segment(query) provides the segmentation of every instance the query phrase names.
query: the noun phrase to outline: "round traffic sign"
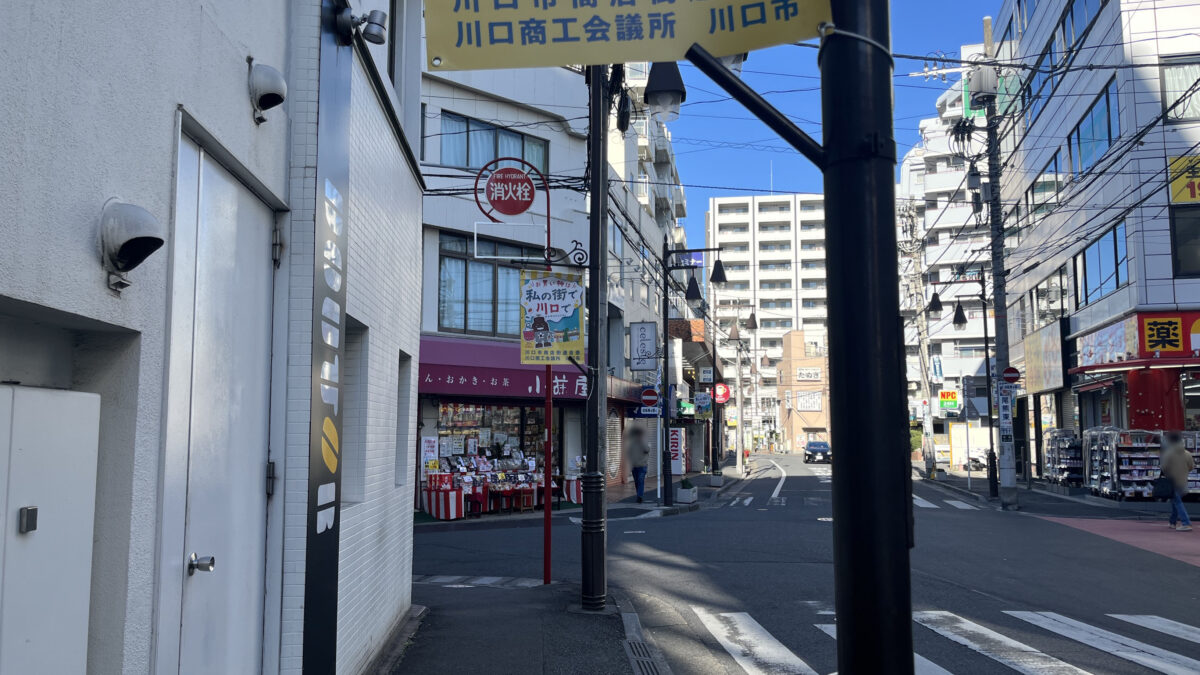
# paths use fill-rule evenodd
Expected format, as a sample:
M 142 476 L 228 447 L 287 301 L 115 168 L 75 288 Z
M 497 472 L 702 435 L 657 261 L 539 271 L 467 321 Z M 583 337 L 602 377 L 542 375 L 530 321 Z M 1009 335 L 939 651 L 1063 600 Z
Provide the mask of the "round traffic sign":
M 642 404 L 647 407 L 653 407 L 658 405 L 659 401 L 659 394 L 655 389 L 647 388 L 643 390 L 641 398 Z
M 1014 367 L 1007 367 L 1002 374 L 1002 378 L 1005 382 L 1014 383 L 1020 379 L 1020 372 Z
M 723 404 L 728 402 L 731 396 L 729 387 L 723 383 L 719 383 L 714 386 L 714 399 L 716 403 Z
M 494 171 L 488 178 L 485 189 L 487 199 L 493 209 L 505 215 L 514 216 L 523 213 L 532 206 L 535 194 L 534 183 L 525 171 L 511 167 L 506 167 Z

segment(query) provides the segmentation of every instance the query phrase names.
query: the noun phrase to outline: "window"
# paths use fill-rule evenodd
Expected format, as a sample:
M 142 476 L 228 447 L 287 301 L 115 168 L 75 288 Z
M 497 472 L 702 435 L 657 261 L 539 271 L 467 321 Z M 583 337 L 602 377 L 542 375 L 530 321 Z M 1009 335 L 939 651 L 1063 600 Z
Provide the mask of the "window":
M 791 248 L 791 243 L 787 241 L 771 241 L 767 242 L 761 242 L 759 246 L 759 251 L 789 251 Z
M 1040 283 L 1031 291 L 1033 312 L 1031 330 L 1035 330 L 1067 315 L 1069 292 L 1069 279 L 1066 264 Z
M 1193 92 L 1187 95 L 1186 100 L 1180 100 L 1200 77 L 1200 54 L 1187 57 L 1165 60 L 1162 65 L 1162 99 L 1167 110 L 1166 118 L 1169 122 L 1192 120 L 1200 120 L 1200 93 Z
M 749 270 L 749 263 L 741 262 L 743 263 L 724 263 L 723 268 L 727 271 L 733 271 L 737 272 Z
M 726 284 L 726 288 L 729 290 L 742 291 L 749 290 L 749 281 L 731 281 Z
M 823 279 L 806 279 L 801 281 L 801 289 L 826 289 L 826 281 Z
M 765 261 L 760 264 L 760 269 L 764 271 L 786 271 L 791 269 L 791 261 Z
M 808 201 L 810 202 L 801 202 L 800 207 L 801 212 L 809 212 L 823 210 L 823 202 L 818 201 L 816 202 Z
M 544 173 L 548 173 L 548 141 L 500 127 L 485 122 L 443 111 L 441 117 L 441 165 L 454 167 L 478 169 L 498 157 L 519 157 L 529 162 Z
M 800 231 L 804 232 L 820 230 L 824 229 L 825 224 L 824 221 L 810 221 L 808 222 L 803 222 L 800 227 Z
M 826 268 L 826 261 L 822 260 L 806 260 L 801 262 L 801 269 L 808 270 L 821 270 Z
M 724 224 L 719 224 L 718 231 L 722 233 L 747 233 L 749 229 L 748 223 L 728 223 Z
M 761 213 L 790 212 L 790 204 L 787 202 L 778 202 L 776 203 L 763 203 L 759 204 L 758 211 Z
M 1176 206 L 1170 208 L 1170 217 L 1172 233 L 1172 244 L 1175 276 L 1184 277 L 1200 276 L 1200 207 L 1194 206 Z
M 805 241 L 801 243 L 801 250 L 806 251 L 824 251 L 824 241 L 820 240 L 813 240 L 811 241 Z
M 966 346 L 958 345 L 957 350 L 958 356 L 963 357 L 984 357 L 986 352 L 984 347 L 980 346 Z
M 792 299 L 765 299 L 760 302 L 760 307 L 763 309 L 791 309 L 793 305 Z
M 745 214 L 749 213 L 749 208 L 748 204 L 743 203 L 741 204 L 724 204 L 718 205 L 718 214 Z
M 1128 281 L 1125 224 L 1121 223 L 1111 230 L 1107 231 L 1080 253 L 1075 256 L 1074 263 L 1076 274 L 1076 305 L 1081 308 L 1110 294 Z
M 1023 93 L 1027 109 L 1027 122 L 1031 125 L 1061 79 L 1047 70 L 1064 68 L 1075 56 L 1081 43 L 1089 31 L 1101 8 L 1107 0 L 1068 0 L 1067 6 L 1059 20 L 1037 66 L 1038 70 L 1030 78 L 1028 87 Z M 1030 0 L 1026 9 L 1026 27 L 1032 16 L 1037 2 Z
M 777 338 L 765 338 L 760 340 L 760 346 L 765 349 L 774 349 L 782 347 L 782 340 Z
M 624 233 L 622 228 L 616 222 L 610 221 L 609 242 L 609 250 L 618 258 L 622 258 L 624 251 Z
M 749 252 L 749 244 L 745 242 L 736 243 L 722 244 L 721 247 L 724 252 L 733 252 L 731 253 L 745 252 Z
M 826 307 L 826 301 L 822 299 L 802 299 L 802 308 L 809 309 L 820 309 Z
M 1026 199 L 1028 211 L 1032 216 L 1038 216 L 1050 212 L 1058 202 L 1057 195 L 1066 181 L 1060 171 L 1061 151 L 1056 153 L 1027 191 Z
M 791 224 L 786 222 L 778 222 L 776 223 L 764 223 L 760 224 L 759 229 L 760 232 L 791 232 Z
M 792 327 L 792 319 L 763 319 L 760 323 L 761 327 L 767 329 L 790 328 Z
M 1104 91 L 1096 100 L 1080 122 L 1068 136 L 1068 146 L 1071 157 L 1071 163 L 1067 170 L 1079 175 L 1088 170 L 1105 152 L 1120 135 L 1117 101 L 1117 90 L 1114 78 L 1109 82 Z
M 780 290 L 792 288 L 792 283 L 790 279 L 788 280 L 764 280 L 760 281 L 760 289 L 767 290 Z
M 473 242 L 465 237 L 442 233 L 440 239 L 438 310 L 438 330 L 443 331 L 516 337 L 519 333 L 519 268 L 505 265 L 500 260 L 476 259 Z M 543 254 L 541 249 L 520 246 L 480 239 L 478 254 L 490 256 L 538 257 Z

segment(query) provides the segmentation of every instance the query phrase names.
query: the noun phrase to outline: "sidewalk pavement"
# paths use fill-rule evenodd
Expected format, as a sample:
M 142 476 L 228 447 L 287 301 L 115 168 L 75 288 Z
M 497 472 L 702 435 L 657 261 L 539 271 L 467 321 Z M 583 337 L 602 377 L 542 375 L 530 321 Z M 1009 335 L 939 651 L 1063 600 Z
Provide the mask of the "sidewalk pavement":
M 502 588 L 464 584 L 442 584 L 419 583 L 413 585 L 413 603 L 428 607 L 428 614 L 414 634 L 400 661 L 392 665 L 391 673 L 541 673 L 565 674 L 628 673 L 633 671 L 624 644 L 626 638 L 622 614 L 614 610 L 603 613 L 584 613 L 571 608 L 579 603 L 580 591 L 578 585 L 562 583 L 524 588 Z
M 1165 515 L 1170 512 L 1170 503 L 1163 501 L 1135 500 L 1121 501 L 1086 494 L 1078 495 L 1068 495 L 1055 492 L 1043 481 L 1034 479 L 1032 489 L 1027 489 L 1024 479 L 1018 479 L 1019 499 L 1023 506 L 1042 505 L 1069 502 L 1095 507 L 1107 508 L 1130 513 L 1157 514 Z M 950 472 L 939 470 L 936 479 L 929 481 L 983 502 L 999 503 L 997 499 L 990 498 L 986 470 L 971 472 L 969 489 L 967 472 L 954 468 Z M 1200 516 L 1200 502 L 1184 502 L 1187 512 L 1195 519 Z M 913 460 L 913 469 L 928 481 L 923 461 Z

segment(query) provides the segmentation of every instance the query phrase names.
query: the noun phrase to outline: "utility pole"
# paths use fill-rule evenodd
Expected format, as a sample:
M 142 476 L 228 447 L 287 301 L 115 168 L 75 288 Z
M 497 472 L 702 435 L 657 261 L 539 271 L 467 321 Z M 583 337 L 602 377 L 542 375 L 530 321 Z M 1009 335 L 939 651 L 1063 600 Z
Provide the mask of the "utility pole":
M 739 338 L 736 345 L 737 349 L 736 359 L 737 381 L 737 398 L 738 418 L 736 450 L 737 454 L 736 461 L 737 473 L 740 477 L 744 472 L 744 463 L 745 435 L 746 423 L 744 401 L 744 393 L 742 377 L 742 344 Z M 739 319 L 735 318 L 735 327 Z
M 586 356 L 589 384 L 586 412 L 585 472 L 581 477 L 584 504 L 581 525 L 582 609 L 601 612 L 606 606 L 606 518 L 605 476 L 602 471 L 607 444 L 607 303 L 607 267 L 608 257 L 606 216 L 608 208 L 607 116 L 609 101 L 606 89 L 607 66 L 590 66 L 586 69 L 589 92 L 589 133 L 587 139 L 589 158 L 590 225 L 589 276 L 587 291 L 587 351 Z
M 921 386 L 921 393 L 923 398 L 922 415 L 923 444 L 922 449 L 928 476 L 935 477 L 936 459 L 931 447 L 927 447 L 932 441 L 931 390 L 929 376 L 930 357 L 928 351 L 928 319 L 925 306 L 924 285 L 924 270 L 923 266 L 925 249 L 923 236 L 918 225 L 916 209 L 911 203 L 898 206 L 900 217 L 904 223 L 905 232 L 909 239 L 908 250 L 912 263 L 912 270 L 909 290 L 916 309 Z
M 986 102 L 989 187 L 992 279 L 995 344 L 995 369 L 997 374 L 1003 373 L 1009 366 L 1009 348 L 1007 318 L 1006 272 L 1004 260 L 1005 235 L 1001 199 L 1001 151 L 999 139 L 1000 117 L 997 112 L 996 93 L 997 74 L 994 69 L 986 79 L 992 85 L 975 98 Z M 1018 509 L 1014 450 L 1010 428 L 1006 438 L 1004 426 L 1000 426 L 1000 449 L 998 461 L 999 495 L 1002 509 Z M 986 55 L 989 60 L 995 58 L 991 18 L 984 17 L 984 43 L 988 46 Z M 1008 397 L 996 395 L 998 405 L 1003 406 Z M 994 66 L 984 66 L 974 72 L 979 73 Z
M 832 263 L 828 275 L 831 441 L 852 446 L 857 457 L 850 471 L 846 463 L 836 463 L 833 472 L 834 551 L 838 663 L 840 673 L 913 673 L 909 547 L 911 543 L 911 466 L 905 449 L 909 441 L 904 382 L 898 348 L 903 342 L 900 317 L 894 197 L 896 153 L 893 126 L 890 3 L 885 0 L 841 0 L 831 4 L 835 31 L 823 39 L 820 56 L 828 258 Z M 875 418 L 864 425 L 864 409 Z M 861 487 L 870 486 L 868 499 Z
M 672 506 L 674 501 L 673 486 L 673 471 L 670 444 L 672 407 L 674 403 L 671 394 L 671 378 L 670 347 L 671 337 L 669 331 L 669 301 L 671 270 L 671 254 L 668 235 L 664 234 L 662 247 L 663 274 L 662 285 L 663 357 L 663 382 L 659 400 L 663 431 L 661 460 L 659 470 L 663 487 L 662 502 L 664 506 Z

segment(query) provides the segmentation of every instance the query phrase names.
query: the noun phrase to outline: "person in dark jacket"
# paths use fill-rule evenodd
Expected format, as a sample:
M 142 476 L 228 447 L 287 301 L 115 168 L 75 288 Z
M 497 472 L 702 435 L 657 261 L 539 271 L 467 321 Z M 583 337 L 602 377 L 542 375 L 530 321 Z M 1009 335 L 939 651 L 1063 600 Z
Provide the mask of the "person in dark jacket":
M 1169 527 L 1178 531 L 1192 531 L 1190 518 L 1182 502 L 1182 497 L 1188 493 L 1188 485 L 1189 475 L 1195 467 L 1195 461 L 1183 442 L 1179 432 L 1165 432 L 1160 463 L 1162 475 L 1170 479 L 1174 488 L 1171 500 L 1171 512 L 1169 518 Z
M 633 427 L 628 431 L 625 446 L 635 485 L 638 503 L 642 503 L 643 501 L 648 462 L 650 453 L 650 449 L 645 439 L 645 431 L 639 427 Z

